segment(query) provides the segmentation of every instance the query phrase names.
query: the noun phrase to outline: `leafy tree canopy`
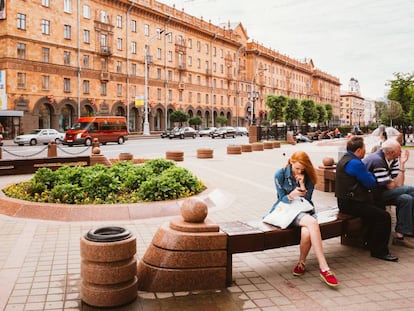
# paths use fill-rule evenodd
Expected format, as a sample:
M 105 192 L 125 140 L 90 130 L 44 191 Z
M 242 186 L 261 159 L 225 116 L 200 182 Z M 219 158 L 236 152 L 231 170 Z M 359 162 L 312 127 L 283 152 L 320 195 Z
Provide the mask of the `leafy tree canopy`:
M 187 122 L 188 118 L 189 120 L 189 115 L 185 112 L 181 110 L 176 110 L 172 112 L 170 116 L 170 121 L 172 122 L 176 122 L 180 123 L 180 126 L 182 126 L 182 123 Z

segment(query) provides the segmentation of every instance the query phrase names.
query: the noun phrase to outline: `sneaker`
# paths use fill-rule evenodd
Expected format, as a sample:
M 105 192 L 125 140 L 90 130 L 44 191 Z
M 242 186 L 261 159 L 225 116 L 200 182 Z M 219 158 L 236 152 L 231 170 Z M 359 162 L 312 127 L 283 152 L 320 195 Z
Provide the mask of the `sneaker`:
M 326 270 L 328 271 L 322 272 L 320 269 L 320 276 L 321 278 L 328 286 L 335 287 L 338 285 L 338 281 L 335 276 L 331 270 Z
M 414 243 L 412 241 L 408 241 L 408 239 L 400 238 L 397 237 L 393 237 L 392 241 L 392 245 L 405 247 L 410 248 L 414 248 Z
M 293 271 L 293 275 L 296 276 L 302 276 L 305 272 L 305 264 L 300 262 L 294 267 Z

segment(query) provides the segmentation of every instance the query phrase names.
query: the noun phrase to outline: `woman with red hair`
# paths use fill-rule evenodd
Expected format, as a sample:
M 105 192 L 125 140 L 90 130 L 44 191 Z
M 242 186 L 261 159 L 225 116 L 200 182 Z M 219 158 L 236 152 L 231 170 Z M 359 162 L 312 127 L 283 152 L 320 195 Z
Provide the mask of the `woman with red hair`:
M 317 180 L 317 176 L 313 165 L 307 153 L 300 151 L 296 151 L 290 158 L 287 165 L 276 172 L 274 177 L 278 198 L 270 211 L 271 212 L 278 207 L 279 202 L 289 203 L 299 197 L 308 200 L 313 206 L 312 197 L 313 191 Z M 300 255 L 298 262 L 293 271 L 293 276 L 302 276 L 305 272 L 305 267 L 306 259 L 312 245 L 319 264 L 321 279 L 328 285 L 334 287 L 338 285 L 338 281 L 330 269 L 324 255 L 320 229 L 316 217 L 314 208 L 312 211 L 299 213 L 290 225 L 301 227 Z

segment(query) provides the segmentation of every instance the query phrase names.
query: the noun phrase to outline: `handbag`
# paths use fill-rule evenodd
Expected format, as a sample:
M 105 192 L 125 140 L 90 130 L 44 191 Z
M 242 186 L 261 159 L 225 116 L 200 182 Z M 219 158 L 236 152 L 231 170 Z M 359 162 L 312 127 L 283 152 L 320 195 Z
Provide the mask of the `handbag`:
M 300 198 L 296 198 L 289 203 L 279 202 L 275 209 L 270 213 L 263 218 L 262 222 L 272 225 L 277 226 L 283 229 L 287 228 L 293 221 L 298 214 L 302 212 L 308 212 L 314 209 L 314 206 L 307 200 L 303 198 L 299 197 Z

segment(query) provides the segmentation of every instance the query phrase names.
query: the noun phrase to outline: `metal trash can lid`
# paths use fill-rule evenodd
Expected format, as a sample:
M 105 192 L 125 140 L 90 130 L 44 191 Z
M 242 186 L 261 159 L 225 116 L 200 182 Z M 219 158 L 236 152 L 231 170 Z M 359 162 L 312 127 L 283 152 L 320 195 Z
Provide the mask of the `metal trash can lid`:
M 127 239 L 132 236 L 131 232 L 124 228 L 120 227 L 112 226 L 108 226 L 110 227 L 102 227 L 89 230 L 84 236 L 87 240 L 95 242 L 112 242 L 121 241 Z

